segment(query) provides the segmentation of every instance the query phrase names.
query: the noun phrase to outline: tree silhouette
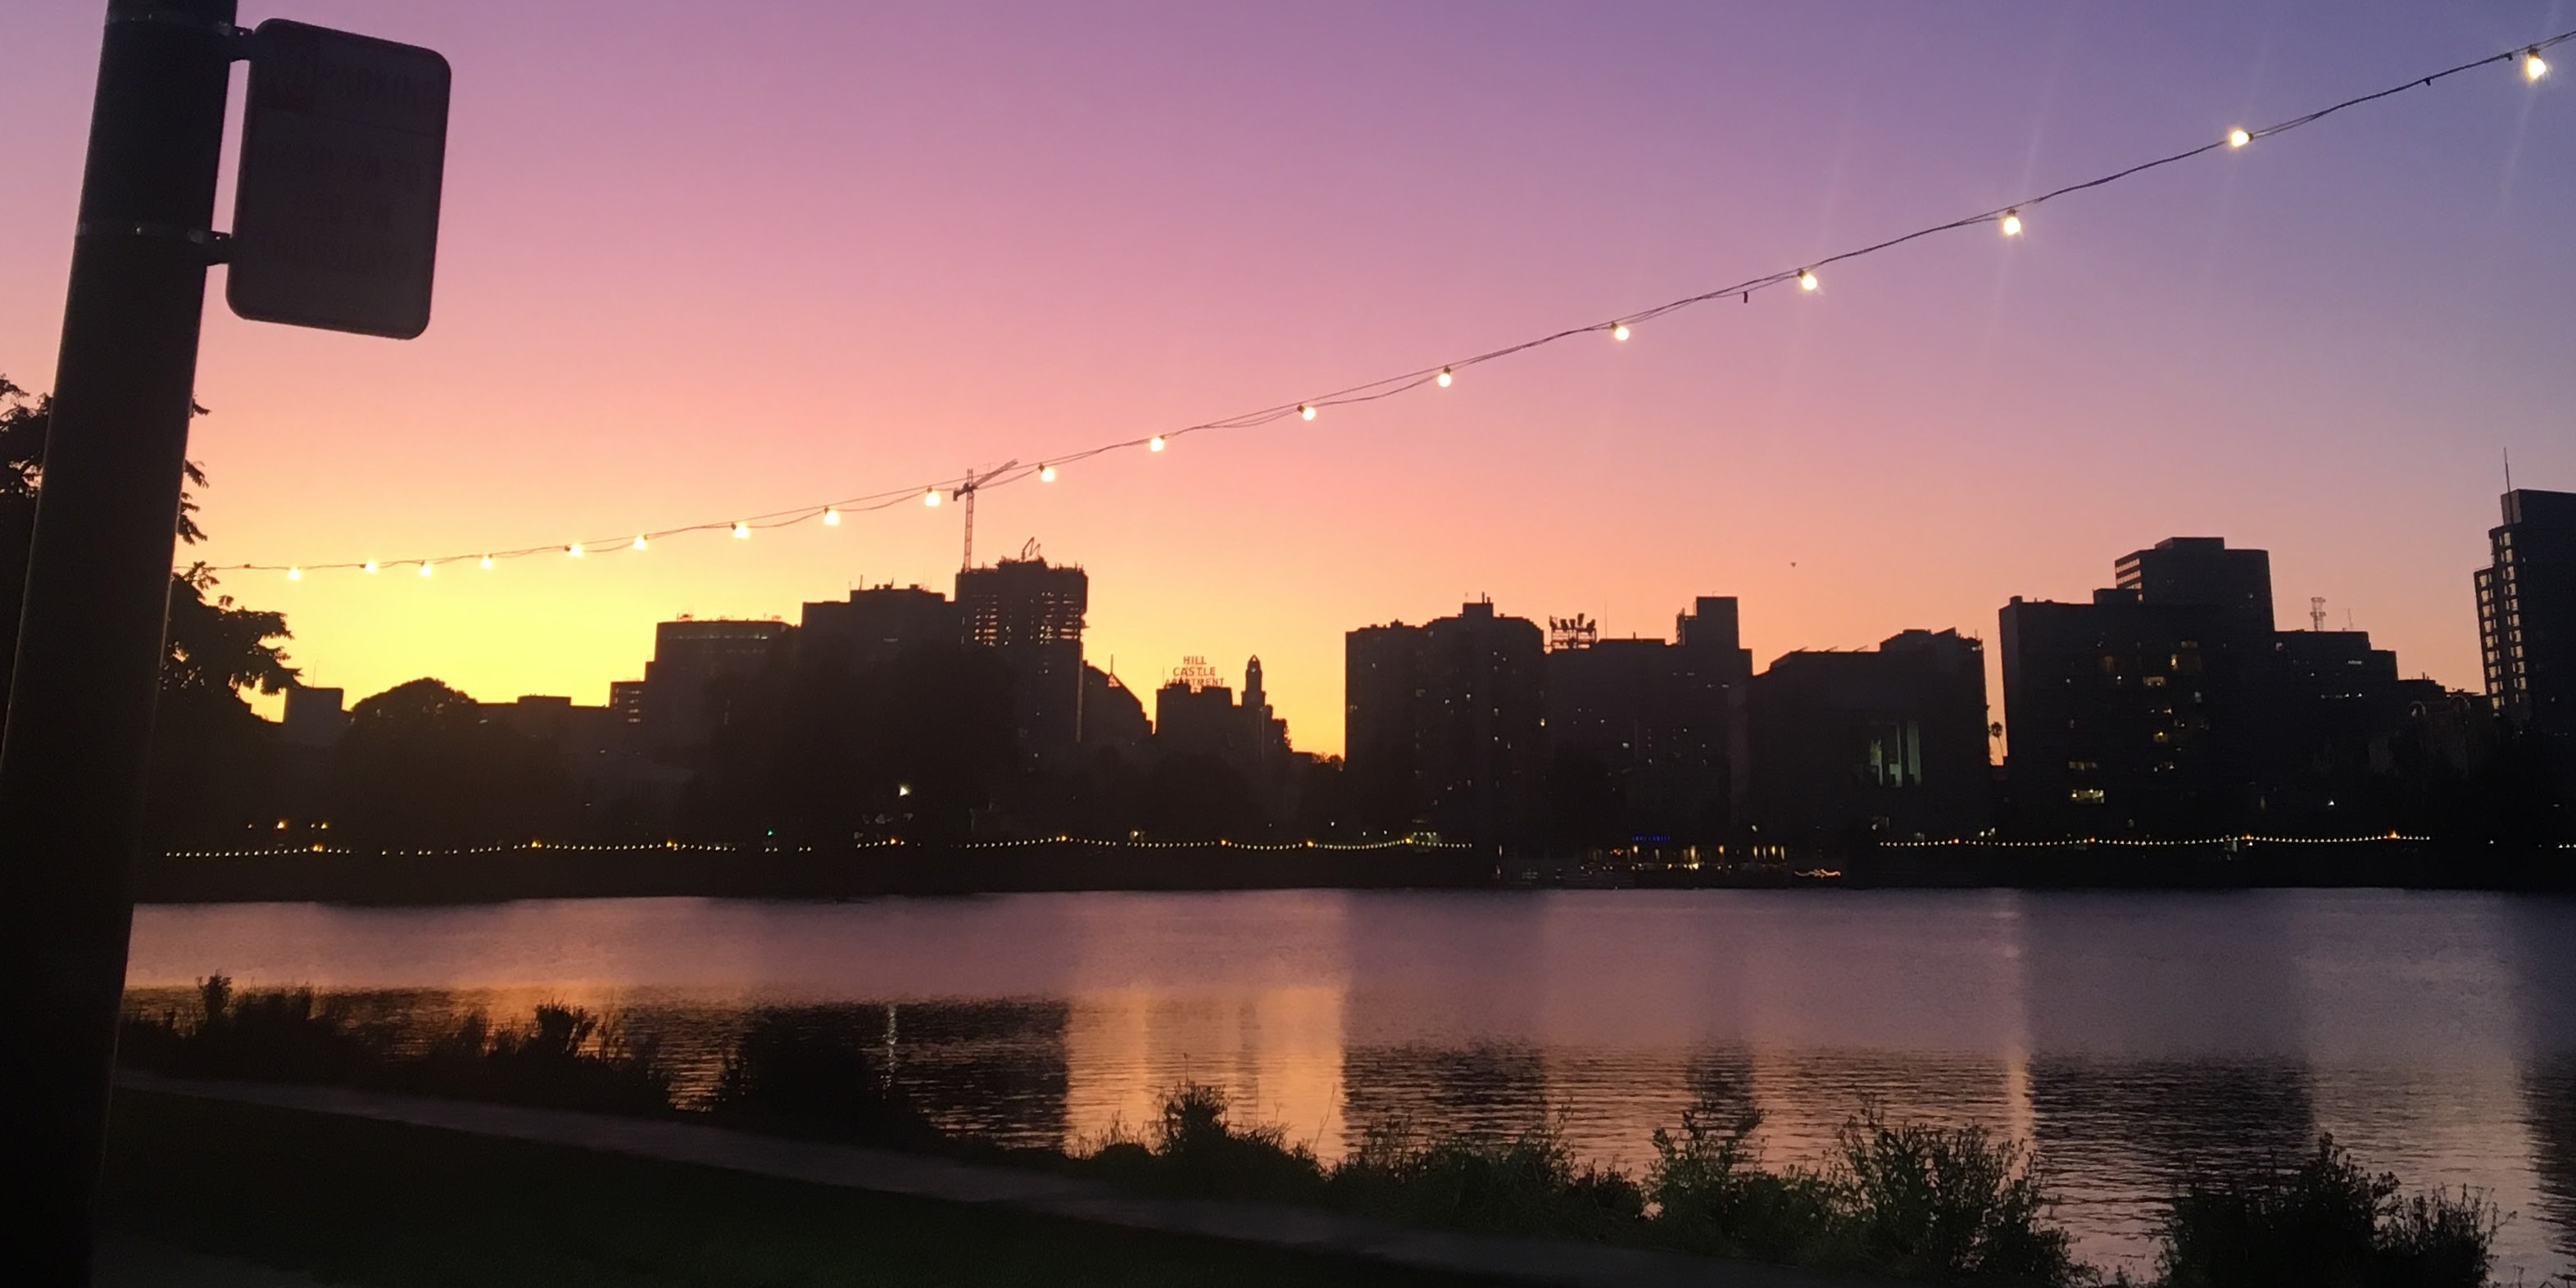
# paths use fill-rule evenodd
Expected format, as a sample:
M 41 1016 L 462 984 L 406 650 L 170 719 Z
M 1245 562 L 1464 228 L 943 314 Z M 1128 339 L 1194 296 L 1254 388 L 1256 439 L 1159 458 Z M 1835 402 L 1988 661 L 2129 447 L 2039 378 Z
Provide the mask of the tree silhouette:
M 562 836 L 577 809 L 571 780 L 554 749 L 486 716 L 475 699 L 435 679 L 422 677 L 356 703 L 349 726 L 334 749 L 328 778 L 333 834 L 357 847 L 435 848 L 524 841 Z

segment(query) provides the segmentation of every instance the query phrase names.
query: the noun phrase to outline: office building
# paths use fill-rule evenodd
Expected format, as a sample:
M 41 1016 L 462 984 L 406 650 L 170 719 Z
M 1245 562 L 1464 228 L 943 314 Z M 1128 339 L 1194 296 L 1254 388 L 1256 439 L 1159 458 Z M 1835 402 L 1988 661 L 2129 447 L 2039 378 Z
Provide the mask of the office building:
M 930 644 L 954 644 L 962 635 L 958 606 L 938 592 L 915 585 L 897 588 L 889 584 L 850 591 L 846 600 L 813 602 L 803 604 L 801 649 L 833 651 L 857 669 L 883 665 L 908 649 Z
M 647 664 L 638 725 L 647 748 L 658 755 L 682 753 L 701 747 L 726 718 L 726 697 L 720 690 L 723 682 L 746 679 L 766 667 L 788 636 L 789 626 L 777 620 L 683 619 L 657 623 L 654 656 Z
M 1792 853 L 1833 852 L 1873 839 L 1949 839 L 1975 836 L 1990 820 L 1993 775 L 1988 750 L 1984 655 L 1980 641 L 1947 631 L 1909 630 L 1861 652 L 1791 652 L 1751 679 L 1749 704 L 1753 784 L 1749 840 L 1760 846 L 1786 846 Z
M 1628 836 L 1715 840 L 1727 832 L 1741 803 L 1749 771 L 1745 709 L 1751 670 L 1750 653 L 1740 646 L 1737 601 L 1731 597 L 1700 597 L 1691 612 L 1677 615 L 1675 639 L 1602 639 L 1587 618 L 1553 619 L 1546 662 L 1547 730 L 1556 758 L 1587 757 L 1616 785 L 1620 801 L 1618 825 Z

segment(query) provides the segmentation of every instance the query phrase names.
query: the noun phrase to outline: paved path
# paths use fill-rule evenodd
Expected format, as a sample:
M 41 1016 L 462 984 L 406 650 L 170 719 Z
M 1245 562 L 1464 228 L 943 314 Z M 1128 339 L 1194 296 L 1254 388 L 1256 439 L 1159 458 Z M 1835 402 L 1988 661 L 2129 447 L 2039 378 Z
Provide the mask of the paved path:
M 1404 1227 L 1349 1215 L 1283 1205 L 1158 1198 L 1135 1195 L 1094 1180 L 873 1149 L 750 1134 L 692 1123 L 617 1117 L 306 1085 L 183 1081 L 124 1073 L 119 1084 L 143 1090 L 342 1115 L 713 1167 L 816 1184 L 1004 1207 L 1131 1228 L 1229 1239 L 1455 1274 L 1597 1288 L 1878 1288 L 1884 1281 L 1844 1278 L 1759 1264 L 1550 1240 L 1490 1237 Z
M 323 1282 L 295 1273 L 266 1268 L 248 1262 L 181 1251 L 155 1243 L 132 1240 L 110 1235 L 97 1247 L 93 1267 L 92 1288 L 326 1288 Z

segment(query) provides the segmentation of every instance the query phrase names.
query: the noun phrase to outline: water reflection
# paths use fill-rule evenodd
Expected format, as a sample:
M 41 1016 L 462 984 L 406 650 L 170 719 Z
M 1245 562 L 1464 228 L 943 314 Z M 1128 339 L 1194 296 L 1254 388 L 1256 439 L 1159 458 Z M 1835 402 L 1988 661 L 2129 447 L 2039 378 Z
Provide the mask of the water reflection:
M 2156 1202 L 2195 1166 L 2301 1153 L 2321 1129 L 2414 1184 L 2476 1184 L 2521 1216 L 2504 1229 L 2502 1276 L 2538 1278 L 2576 1264 L 2576 904 L 2473 896 L 2358 891 L 2188 895 L 2031 895 L 2006 892 L 1713 892 L 1097 894 L 805 905 L 659 899 L 400 910 L 284 905 L 142 910 L 131 972 L 137 1005 L 176 1005 L 195 975 L 224 970 L 248 985 L 307 984 L 341 996 L 354 1013 L 423 1040 L 474 1007 L 505 1019 L 557 999 L 615 1014 L 634 1038 L 659 1042 L 688 1095 L 706 1091 L 752 1006 L 792 1006 L 885 1049 L 893 1076 L 942 1126 L 1022 1144 L 1079 1145 L 1151 1123 L 1161 1092 L 1186 1079 L 1223 1088 L 1236 1105 L 1335 1158 L 1375 1124 L 1505 1134 L 1553 1121 L 1582 1158 L 1642 1166 L 1651 1132 L 1696 1103 L 1763 1112 L 1762 1146 L 1771 1162 L 1814 1161 L 1865 1103 L 1895 1118 L 1980 1124 L 2033 1142 L 2068 1202 L 2060 1212 L 2088 1256 L 2113 1262 L 2143 1251 Z

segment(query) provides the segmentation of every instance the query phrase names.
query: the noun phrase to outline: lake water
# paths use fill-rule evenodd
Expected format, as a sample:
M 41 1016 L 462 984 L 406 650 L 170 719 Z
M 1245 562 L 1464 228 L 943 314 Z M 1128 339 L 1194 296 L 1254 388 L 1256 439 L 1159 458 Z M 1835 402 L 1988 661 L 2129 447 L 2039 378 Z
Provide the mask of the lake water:
M 1557 1114 L 1580 1155 L 1636 1169 L 1650 1157 L 1649 1134 L 1701 1098 L 1762 1109 L 1766 1161 L 1810 1159 L 1866 1100 L 1897 1117 L 1985 1125 L 2033 1143 L 2065 1200 L 2058 1213 L 2097 1262 L 2125 1262 L 2146 1250 L 2155 1200 L 2196 1164 L 2299 1152 L 2322 1130 L 2413 1186 L 2477 1186 L 2507 1210 L 2500 1278 L 2576 1273 L 2576 901 L 2471 894 L 2340 891 L 2138 893 L 1723 891 L 1076 893 L 823 904 L 664 899 L 385 909 L 292 904 L 145 907 L 137 912 L 128 984 L 142 1002 L 219 972 L 245 986 L 308 985 L 425 1026 L 472 1005 L 510 1019 L 549 999 L 619 1014 L 632 1031 L 655 1034 L 701 1088 L 751 1005 L 844 1006 L 891 1050 L 897 1075 L 947 1125 L 1019 1141 L 1076 1144 L 1151 1118 L 1158 1092 L 1186 1078 L 1226 1088 L 1237 1106 L 1335 1157 L 1374 1122 L 1510 1131 Z

